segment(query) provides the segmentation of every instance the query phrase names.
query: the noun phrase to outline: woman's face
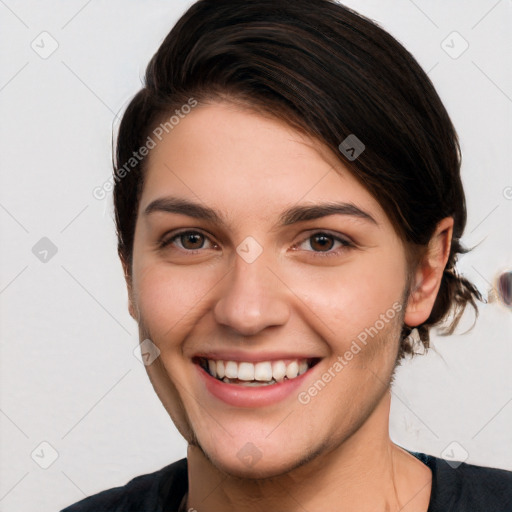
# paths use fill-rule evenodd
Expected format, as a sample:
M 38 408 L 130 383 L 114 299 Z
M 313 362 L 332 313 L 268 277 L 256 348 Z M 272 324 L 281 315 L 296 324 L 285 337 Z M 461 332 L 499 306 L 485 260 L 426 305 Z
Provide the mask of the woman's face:
M 148 338 L 159 348 L 160 356 L 146 368 L 156 391 L 181 433 L 190 443 L 198 445 L 215 465 L 233 474 L 264 477 L 282 473 L 317 455 L 330 453 L 364 424 L 367 430 L 387 429 L 387 388 L 394 368 L 403 316 L 407 272 L 404 247 L 381 207 L 332 154 L 283 123 L 222 103 L 196 107 L 151 150 L 137 219 L 132 267 L 131 312 L 140 323 L 141 339 Z M 205 367 L 232 377 L 228 384 L 208 374 Z M 324 210 L 327 204 L 340 209 Z

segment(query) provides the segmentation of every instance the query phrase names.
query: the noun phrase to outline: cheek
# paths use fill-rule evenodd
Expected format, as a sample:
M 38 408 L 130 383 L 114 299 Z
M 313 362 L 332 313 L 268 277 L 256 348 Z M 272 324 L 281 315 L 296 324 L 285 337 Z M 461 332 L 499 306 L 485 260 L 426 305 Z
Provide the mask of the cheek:
M 159 264 L 149 264 L 134 271 L 134 290 L 137 304 L 140 314 L 156 339 L 170 339 L 177 336 L 170 336 L 171 331 L 176 335 L 185 330 L 196 321 L 201 307 L 201 301 L 207 298 L 208 292 L 212 290 L 218 280 L 206 270 L 202 272 L 197 268 L 175 267 Z
M 389 331 L 390 325 L 396 321 L 403 306 L 401 302 L 405 278 L 405 267 L 402 259 L 395 254 L 375 253 L 370 257 L 356 258 L 347 265 L 294 277 L 295 291 L 310 313 L 310 321 L 317 323 L 318 329 L 327 340 L 331 340 L 332 347 L 338 352 L 344 351 L 352 340 L 375 325 L 380 332 Z

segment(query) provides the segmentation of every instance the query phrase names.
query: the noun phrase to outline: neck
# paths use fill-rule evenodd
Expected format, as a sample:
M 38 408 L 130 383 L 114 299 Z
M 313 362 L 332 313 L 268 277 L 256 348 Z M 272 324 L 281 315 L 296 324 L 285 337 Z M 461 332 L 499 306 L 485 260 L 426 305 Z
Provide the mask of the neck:
M 258 479 L 242 478 L 227 474 L 216 467 L 197 446 L 188 445 L 188 467 L 189 491 L 186 508 L 212 512 L 236 512 L 240 510 L 247 512 L 266 510 L 286 510 L 292 512 L 308 510 L 339 510 L 365 512 L 385 511 L 394 512 L 427 512 L 431 487 L 431 473 L 429 468 L 390 440 L 388 427 L 389 419 L 390 393 L 386 393 L 383 399 L 364 424 L 336 448 L 328 452 L 323 452 L 306 464 L 275 477 Z

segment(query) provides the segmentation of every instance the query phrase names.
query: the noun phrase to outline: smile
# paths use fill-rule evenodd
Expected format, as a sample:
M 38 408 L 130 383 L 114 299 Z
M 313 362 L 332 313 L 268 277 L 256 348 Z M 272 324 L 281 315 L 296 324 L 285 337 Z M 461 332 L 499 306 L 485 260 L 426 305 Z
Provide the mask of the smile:
M 302 356 L 282 355 L 280 359 L 277 353 L 266 360 L 254 360 L 254 354 L 246 358 L 253 361 L 244 361 L 245 357 L 241 353 L 238 357 L 233 354 L 197 354 L 192 360 L 205 386 L 205 390 L 210 395 L 232 406 L 243 407 L 255 407 L 269 405 L 283 400 L 303 386 L 304 379 L 310 375 L 310 370 L 323 358 Z
M 314 359 L 304 359 L 269 361 L 261 361 L 257 363 L 252 363 L 248 361 L 224 361 L 212 359 L 200 358 L 199 363 L 211 376 L 230 384 L 239 384 L 249 386 L 268 385 L 293 379 L 307 372 L 314 364 Z
M 244 361 L 228 361 L 202 358 L 198 358 L 198 364 L 213 377 L 226 383 L 243 385 L 244 386 L 261 386 L 270 385 L 294 379 L 303 374 L 318 362 L 318 358 L 268 361 L 262 361 L 255 363 Z

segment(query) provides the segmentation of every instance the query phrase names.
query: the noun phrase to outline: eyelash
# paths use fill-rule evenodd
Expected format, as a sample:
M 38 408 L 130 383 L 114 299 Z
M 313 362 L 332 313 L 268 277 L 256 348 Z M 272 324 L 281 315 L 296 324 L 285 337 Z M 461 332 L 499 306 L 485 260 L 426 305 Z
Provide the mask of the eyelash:
M 341 247 L 334 251 L 331 248 L 328 252 L 320 251 L 305 251 L 308 252 L 312 252 L 320 257 L 339 256 L 340 253 L 345 251 L 348 249 L 356 247 L 351 241 L 334 235 L 325 231 L 318 230 L 310 234 L 310 235 L 294 246 L 295 251 L 295 247 L 299 246 L 313 237 L 321 234 L 333 240 L 341 243 Z M 161 240 L 158 244 L 158 248 L 162 250 L 171 245 L 174 241 L 179 239 L 182 236 L 188 234 L 198 234 L 203 236 L 209 240 L 209 237 L 201 231 L 193 230 L 186 230 L 175 234 L 170 238 Z M 177 248 L 180 250 L 192 255 L 200 253 L 203 249 L 189 250 L 182 248 Z

